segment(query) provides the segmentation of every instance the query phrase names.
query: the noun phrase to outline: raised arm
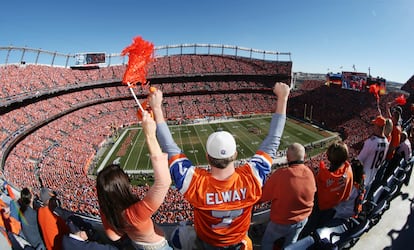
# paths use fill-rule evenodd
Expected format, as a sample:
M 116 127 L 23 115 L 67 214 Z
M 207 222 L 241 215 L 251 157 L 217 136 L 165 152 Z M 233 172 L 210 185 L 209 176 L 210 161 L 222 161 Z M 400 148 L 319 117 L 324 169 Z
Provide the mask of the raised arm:
M 154 173 L 154 183 L 149 190 L 146 195 L 144 199 L 149 201 L 152 205 L 158 207 L 162 204 L 170 186 L 172 181 L 169 172 L 168 164 L 167 155 L 163 153 L 156 137 L 156 123 L 146 111 L 143 114 L 142 125 L 151 160 Z
M 164 115 L 162 110 L 163 92 L 162 94 L 161 90 L 158 89 L 155 91 L 150 93 L 148 97 L 149 103 L 154 115 L 154 118 L 157 124 L 162 123 L 166 122 L 165 121 Z
M 157 126 L 157 137 L 163 151 L 168 153 L 168 158 L 172 158 L 171 157 L 181 153 L 181 149 L 177 145 L 173 139 L 170 131 L 165 121 L 164 115 L 163 113 L 162 106 L 163 94 L 158 88 L 155 92 L 150 93 L 149 98 L 148 96 L 150 106 L 153 112 L 154 116 Z
M 287 84 L 279 82 L 274 85 L 273 92 L 277 97 L 277 100 L 275 108 L 275 114 L 279 114 L 286 115 L 287 103 L 290 92 L 290 88 Z
M 278 82 L 274 84 L 273 93 L 277 96 L 277 100 L 274 108 L 275 112 L 272 117 L 268 135 L 267 136 L 262 143 L 259 148 L 259 150 L 267 153 L 273 158 L 275 158 L 277 151 L 279 147 L 282 134 L 285 126 L 286 118 L 286 113 L 288 97 L 290 92 L 290 88 L 287 84 Z
M 386 114 L 385 116 L 389 118 L 392 118 L 392 114 L 391 111 L 393 102 L 386 102 L 386 106 L 385 108 Z

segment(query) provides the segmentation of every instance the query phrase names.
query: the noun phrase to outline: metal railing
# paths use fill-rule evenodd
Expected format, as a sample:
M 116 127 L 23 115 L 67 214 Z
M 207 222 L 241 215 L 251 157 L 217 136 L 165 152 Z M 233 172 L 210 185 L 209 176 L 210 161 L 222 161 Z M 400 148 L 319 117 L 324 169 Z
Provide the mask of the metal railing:
M 181 44 L 179 45 L 174 45 L 156 46 L 154 50 L 155 57 L 160 57 L 164 56 L 190 54 L 209 55 L 224 55 L 272 61 L 291 61 L 291 52 L 279 52 L 263 50 L 230 45 L 210 44 Z M 39 64 L 60 67 L 68 67 L 76 65 L 75 58 L 78 53 L 68 54 L 34 48 L 10 46 L 0 46 L 0 65 L 17 64 Z M 119 53 L 105 53 L 105 63 L 100 64 L 100 66 L 106 66 L 123 65 L 127 63 L 127 58 Z

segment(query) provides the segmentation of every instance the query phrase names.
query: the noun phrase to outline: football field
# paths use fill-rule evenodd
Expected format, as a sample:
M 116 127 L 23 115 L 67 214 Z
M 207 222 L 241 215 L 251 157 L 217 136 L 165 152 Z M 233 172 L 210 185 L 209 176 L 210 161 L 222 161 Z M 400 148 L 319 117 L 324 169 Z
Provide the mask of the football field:
M 196 165 L 207 165 L 206 161 L 205 144 L 209 135 L 213 132 L 221 130 L 228 131 L 233 134 L 236 140 L 239 160 L 248 158 L 254 155 L 260 144 L 267 135 L 271 117 L 269 116 L 262 116 L 253 118 L 185 125 L 171 125 L 169 126 L 174 139 L 178 145 L 192 162 Z M 125 129 L 113 145 L 107 152 L 98 166 L 98 171 L 107 165 L 114 162 L 120 164 L 126 172 L 133 173 L 150 172 L 152 168 L 150 162 L 148 151 L 145 142 L 142 129 L 139 127 Z M 335 134 L 319 129 L 319 128 L 290 119 L 287 119 L 279 150 L 284 150 L 290 144 L 294 142 L 298 142 L 305 145 L 329 140 L 337 136 Z

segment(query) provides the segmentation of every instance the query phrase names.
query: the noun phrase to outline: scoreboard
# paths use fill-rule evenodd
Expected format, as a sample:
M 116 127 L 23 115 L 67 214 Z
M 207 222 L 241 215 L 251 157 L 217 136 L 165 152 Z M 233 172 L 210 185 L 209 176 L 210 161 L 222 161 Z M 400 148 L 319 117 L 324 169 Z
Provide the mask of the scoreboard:
M 362 72 L 347 72 L 343 71 L 342 73 L 342 77 L 343 87 L 349 89 L 357 90 L 359 91 L 363 91 L 365 88 L 366 90 L 367 82 L 367 74 Z
M 99 53 L 79 53 L 75 54 L 75 65 L 80 66 L 90 66 L 102 64 L 105 64 L 106 54 L 102 52 L 97 52 Z
M 376 84 L 380 90 L 379 94 L 384 95 L 386 92 L 386 79 L 378 77 L 376 78 L 370 76 L 363 72 L 355 72 L 343 71 L 340 73 L 328 73 L 326 76 L 326 85 L 331 86 L 337 86 L 341 88 L 354 90 L 359 91 L 367 91 L 372 84 Z

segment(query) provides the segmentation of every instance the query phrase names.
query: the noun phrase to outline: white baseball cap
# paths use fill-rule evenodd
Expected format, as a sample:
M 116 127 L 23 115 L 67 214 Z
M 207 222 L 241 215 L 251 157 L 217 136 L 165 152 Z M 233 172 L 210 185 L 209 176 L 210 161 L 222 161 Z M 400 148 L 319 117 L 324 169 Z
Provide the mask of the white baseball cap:
M 212 157 L 216 159 L 223 159 L 228 158 L 232 156 L 236 153 L 236 143 L 234 138 L 233 135 L 228 132 L 224 131 L 218 131 L 220 132 L 215 132 L 211 134 L 208 138 L 206 145 L 207 153 Z

